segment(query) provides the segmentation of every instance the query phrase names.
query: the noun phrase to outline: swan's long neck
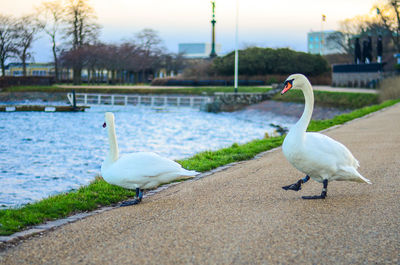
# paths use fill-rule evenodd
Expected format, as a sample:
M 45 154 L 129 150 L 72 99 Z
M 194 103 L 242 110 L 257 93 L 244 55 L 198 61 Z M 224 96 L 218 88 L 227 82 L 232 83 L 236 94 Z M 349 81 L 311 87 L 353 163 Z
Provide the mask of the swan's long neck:
M 306 80 L 304 86 L 302 90 L 305 98 L 305 107 L 302 115 L 298 122 L 295 124 L 297 130 L 302 133 L 306 132 L 307 128 L 312 116 L 313 110 L 314 101 L 314 97 L 312 87 L 308 80 Z
M 119 155 L 117 140 L 116 135 L 114 122 L 110 122 L 110 124 L 107 124 L 108 130 L 109 144 L 110 148 L 109 150 L 109 154 L 107 158 L 108 161 L 106 161 L 110 164 L 114 162 L 118 159 Z

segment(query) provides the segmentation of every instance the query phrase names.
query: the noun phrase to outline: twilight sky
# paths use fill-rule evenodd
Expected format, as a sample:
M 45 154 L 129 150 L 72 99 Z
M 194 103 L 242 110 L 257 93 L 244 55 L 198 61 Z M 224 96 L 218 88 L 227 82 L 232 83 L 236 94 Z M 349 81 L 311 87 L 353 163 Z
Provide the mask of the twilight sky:
M 321 30 L 321 15 L 325 14 L 327 19 L 323 26 L 325 30 L 334 30 L 338 28 L 338 21 L 371 12 L 372 7 L 376 0 L 248 0 L 239 0 L 239 47 L 253 45 L 276 48 L 281 47 L 287 47 L 300 51 L 306 51 L 307 45 L 306 35 L 310 30 L 317 31 Z M 211 4 L 209 0 L 89 0 L 90 5 L 95 9 L 98 18 L 98 22 L 102 27 L 100 39 L 105 42 L 111 43 L 117 43 L 124 39 L 130 39 L 137 32 L 145 28 L 150 28 L 157 30 L 167 49 L 172 52 L 178 52 L 178 43 L 205 42 L 211 42 Z M 216 41 L 221 44 L 223 53 L 229 52 L 234 49 L 236 0 L 216 0 Z M 0 0 L 0 13 L 18 16 L 32 12 L 34 7 L 39 5 L 44 0 Z M 42 62 L 51 60 L 49 41 L 45 36 L 34 43 L 35 62 Z

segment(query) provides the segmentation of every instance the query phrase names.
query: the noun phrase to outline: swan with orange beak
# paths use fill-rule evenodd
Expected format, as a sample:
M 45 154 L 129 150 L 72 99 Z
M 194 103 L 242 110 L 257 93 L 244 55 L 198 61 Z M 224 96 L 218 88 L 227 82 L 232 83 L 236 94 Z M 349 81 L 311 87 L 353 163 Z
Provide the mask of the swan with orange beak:
M 283 95 L 291 89 L 296 88 L 301 89 L 305 98 L 305 106 L 303 114 L 297 123 L 291 128 L 284 141 L 282 147 L 283 152 L 287 160 L 297 169 L 307 175 L 295 183 L 287 186 L 281 187 L 285 190 L 292 190 L 297 191 L 301 190 L 301 185 L 305 183 L 311 178 L 323 184 L 321 195 L 311 196 L 303 196 L 302 199 L 325 199 L 327 195 L 327 190 L 328 182 L 335 180 L 338 181 L 348 181 L 361 182 L 371 184 L 371 181 L 361 175 L 357 170 L 359 163 L 345 146 L 337 141 L 323 134 L 312 132 L 306 132 L 309 123 L 313 112 L 314 98 L 312 86 L 306 77 L 301 74 L 293 74 L 288 77 L 284 84 L 284 87 L 281 93 Z

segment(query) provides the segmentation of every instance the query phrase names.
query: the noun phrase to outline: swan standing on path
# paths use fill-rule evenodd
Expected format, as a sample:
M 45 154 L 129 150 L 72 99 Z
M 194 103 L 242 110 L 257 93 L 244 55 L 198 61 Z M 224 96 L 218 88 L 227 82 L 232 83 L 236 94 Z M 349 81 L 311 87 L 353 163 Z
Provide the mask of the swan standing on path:
M 311 178 L 323 184 L 322 195 L 312 196 L 303 196 L 302 199 L 325 199 L 327 192 L 328 181 L 336 180 L 339 181 L 347 181 L 364 182 L 370 184 L 372 183 L 357 171 L 359 164 L 350 151 L 342 144 L 323 134 L 306 132 L 309 123 L 313 112 L 314 98 L 312 87 L 307 78 L 301 74 L 293 74 L 288 77 L 284 84 L 284 88 L 281 93 L 282 95 L 290 89 L 294 87 L 301 89 L 305 98 L 305 109 L 300 119 L 290 130 L 283 143 L 282 149 L 285 156 L 290 163 L 298 170 L 306 174 L 306 177 L 293 184 L 282 187 L 284 189 L 298 191 L 301 189 L 301 185 L 306 182 Z
M 174 180 L 182 178 L 184 176 L 190 177 L 198 174 L 198 172 L 186 170 L 179 164 L 174 161 L 164 158 L 154 153 L 148 152 L 139 152 L 126 155 L 119 157 L 118 145 L 115 131 L 114 114 L 108 111 L 105 115 L 105 122 L 102 127 L 108 127 L 108 135 L 110 148 L 109 153 L 101 167 L 101 173 L 104 180 L 108 183 L 130 189 L 136 189 L 136 199 L 122 203 L 121 206 L 135 205 L 141 202 L 143 195 L 143 189 L 149 189 L 157 187 L 161 184 L 170 182 Z

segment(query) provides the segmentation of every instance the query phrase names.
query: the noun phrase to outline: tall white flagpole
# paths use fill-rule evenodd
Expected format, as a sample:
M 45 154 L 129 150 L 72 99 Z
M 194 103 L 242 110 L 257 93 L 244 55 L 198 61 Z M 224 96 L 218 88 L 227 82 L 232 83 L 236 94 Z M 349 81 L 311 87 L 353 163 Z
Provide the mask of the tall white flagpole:
M 238 30 L 239 12 L 239 0 L 236 0 L 236 27 L 235 46 L 235 61 L 234 80 L 234 90 L 236 94 L 238 91 L 238 62 L 239 58 L 238 53 Z

